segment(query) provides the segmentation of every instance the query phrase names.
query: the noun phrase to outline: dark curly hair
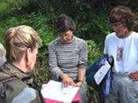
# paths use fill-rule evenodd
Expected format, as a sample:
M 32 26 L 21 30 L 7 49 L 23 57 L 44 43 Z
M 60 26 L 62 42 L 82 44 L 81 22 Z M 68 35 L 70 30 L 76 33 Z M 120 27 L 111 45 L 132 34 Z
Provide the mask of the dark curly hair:
M 72 30 L 74 32 L 76 30 L 76 26 L 73 20 L 71 20 L 73 19 L 68 16 L 64 14 L 62 14 L 58 17 L 57 18 L 54 23 L 54 28 L 55 32 L 59 34 L 60 33 L 67 32 L 65 31 Z
M 134 13 L 131 11 L 132 10 L 125 6 L 120 6 L 122 5 L 118 6 L 112 9 L 110 13 L 109 19 L 111 23 L 120 22 L 130 30 L 134 29 L 133 28 L 134 22 L 134 15 L 135 17 Z

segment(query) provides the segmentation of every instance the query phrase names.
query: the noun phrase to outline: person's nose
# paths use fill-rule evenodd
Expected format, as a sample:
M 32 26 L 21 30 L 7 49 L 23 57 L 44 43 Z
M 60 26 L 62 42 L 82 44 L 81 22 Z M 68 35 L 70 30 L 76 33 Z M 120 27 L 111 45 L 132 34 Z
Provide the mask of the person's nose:
M 63 36 L 63 40 L 66 40 L 68 38 L 65 36 Z

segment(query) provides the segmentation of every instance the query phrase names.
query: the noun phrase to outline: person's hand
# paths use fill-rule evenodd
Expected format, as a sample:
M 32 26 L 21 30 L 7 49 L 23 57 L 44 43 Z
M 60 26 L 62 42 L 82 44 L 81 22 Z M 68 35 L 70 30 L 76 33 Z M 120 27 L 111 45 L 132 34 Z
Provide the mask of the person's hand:
M 64 87 L 66 87 L 70 85 L 73 86 L 75 86 L 75 84 L 72 78 L 70 77 L 66 74 L 64 74 L 63 77 L 62 81 L 64 85 Z
M 129 74 L 129 78 L 130 78 L 135 81 L 138 81 L 138 72 L 133 72 L 135 73 L 131 73 Z
M 81 87 L 83 83 L 84 82 L 77 82 L 75 86 L 77 87 Z

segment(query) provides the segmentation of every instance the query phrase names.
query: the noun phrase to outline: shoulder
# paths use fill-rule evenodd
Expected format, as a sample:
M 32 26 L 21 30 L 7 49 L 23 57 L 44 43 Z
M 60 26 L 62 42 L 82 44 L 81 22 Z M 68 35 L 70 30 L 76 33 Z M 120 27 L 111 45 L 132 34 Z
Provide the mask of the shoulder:
M 6 63 L 0 67 L 0 81 L 2 81 L 8 78 L 10 78 L 10 75 L 8 73 L 10 72 L 7 67 Z
M 2 44 L 0 42 L 0 49 L 4 55 L 5 53 L 6 55 L 6 50 Z
M 56 38 L 56 39 L 51 41 L 49 44 L 49 46 L 57 44 L 58 40 L 58 38 Z
M 13 84 L 11 85 L 15 85 L 12 87 L 16 87 L 16 83 L 17 85 L 19 82 L 18 80 L 17 84 L 16 82 L 18 79 L 16 76 L 12 75 L 11 76 L 11 71 L 7 65 L 7 63 L 6 63 L 0 67 L 0 83 L 2 83 L 6 85 Z
M 4 49 L 4 47 L 0 42 L 0 48 Z
M 25 86 L 24 85 L 21 81 L 21 80 L 18 79 L 14 76 L 9 75 L 10 71 L 8 69 L 6 64 L 4 64 L 4 65 L 0 67 L 0 95 L 1 97 L 1 93 L 6 93 L 5 97 L 4 97 L 3 101 L 6 100 L 7 102 L 11 102 L 11 101 L 15 95 L 16 95 L 24 88 L 21 88 Z
M 74 39 L 78 44 L 87 45 L 87 42 L 83 39 L 79 38 L 75 36 L 74 35 Z
M 33 103 L 42 103 L 40 101 L 40 97 L 38 93 L 35 89 L 28 87 L 23 88 L 20 92 L 19 89 L 16 94 L 18 95 L 14 96 L 13 97 L 11 102 L 14 103 L 20 103 L 21 100 L 23 103 L 32 103 L 33 100 Z
M 111 33 L 106 36 L 106 39 L 112 39 L 116 37 L 116 33 L 114 32 Z
M 59 42 L 59 38 L 56 38 L 56 39 L 50 42 L 49 45 L 50 46 L 56 46 Z
M 18 79 L 17 74 L 16 75 L 17 71 L 15 71 L 13 67 L 10 65 L 9 64 L 11 63 L 6 62 L 5 64 L 0 67 L 0 82 L 7 82 L 12 81 Z M 20 80 L 20 79 L 19 78 L 19 80 Z
M 116 34 L 115 32 L 108 34 L 105 39 L 106 44 L 108 42 L 112 42 L 117 39 Z
M 137 45 L 138 43 L 138 33 L 136 32 L 132 32 L 131 37 L 135 44 Z
M 5 84 L 7 88 L 6 89 L 6 94 L 7 92 L 6 97 L 6 101 L 8 101 L 8 103 L 12 103 L 10 102 L 15 103 L 20 103 L 18 102 L 23 101 L 27 103 L 31 103 L 31 101 L 35 100 L 37 96 L 37 91 L 35 89 L 28 87 L 28 85 L 24 83 L 24 82 L 19 79 L 14 79 L 16 80 L 12 80 L 10 81 L 5 83 L 4 86 Z M 39 103 L 38 101 L 37 103 Z
M 6 50 L 2 44 L 0 42 L 0 57 L 7 55 L 6 54 Z
M 30 103 L 33 99 L 34 101 L 37 95 L 37 91 L 35 89 L 31 88 L 29 88 L 29 86 L 20 79 L 17 77 L 13 75 L 10 75 L 10 73 L 13 73 L 9 71 L 12 70 L 8 68 L 10 68 L 8 64 L 6 62 L 4 65 L 0 67 L 0 89 L 2 89 L 4 90 L 2 91 L 6 93 L 6 97 L 5 98 L 8 103 L 10 103 L 14 101 L 14 103 L 19 103 L 19 101 L 17 101 L 22 99 L 25 100 L 25 97 L 26 99 L 28 95 L 29 97 L 30 99 L 31 100 L 26 103 Z M 6 87 L 5 91 L 4 89 L 3 86 L 4 87 Z M 30 98 L 30 96 L 31 96 L 33 97 Z M 38 101 L 37 103 L 39 103 Z M 1 93 L 1 90 L 0 91 Z
M 138 37 L 138 32 L 134 32 L 134 30 L 131 35 L 132 35 L 132 37 L 137 39 Z

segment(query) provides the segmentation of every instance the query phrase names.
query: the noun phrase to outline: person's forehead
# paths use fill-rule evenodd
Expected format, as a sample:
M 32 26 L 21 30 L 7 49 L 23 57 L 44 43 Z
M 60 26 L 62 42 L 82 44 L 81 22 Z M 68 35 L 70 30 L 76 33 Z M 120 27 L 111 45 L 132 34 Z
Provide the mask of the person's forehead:
M 60 36 L 70 35 L 69 34 L 73 31 L 70 30 L 60 33 Z

